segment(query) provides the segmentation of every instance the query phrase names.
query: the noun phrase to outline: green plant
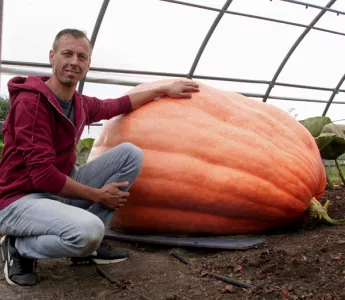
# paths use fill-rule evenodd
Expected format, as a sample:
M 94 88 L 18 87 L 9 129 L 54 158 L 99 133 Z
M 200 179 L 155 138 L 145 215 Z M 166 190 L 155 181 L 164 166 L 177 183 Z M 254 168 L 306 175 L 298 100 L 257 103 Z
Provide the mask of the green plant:
M 6 117 L 9 112 L 10 108 L 10 103 L 8 98 L 0 97 L 0 120 L 5 120 Z
M 80 166 L 86 163 L 88 159 L 90 153 L 94 142 L 94 139 L 91 138 L 88 138 L 80 140 L 77 146 L 76 153 L 77 156 L 76 163 L 77 166 Z
M 4 146 L 4 144 L 2 140 L 0 140 L 0 159 L 1 159 Z
M 320 152 L 322 159 L 329 160 L 334 160 L 340 177 L 345 186 L 345 179 L 342 172 L 337 160 L 341 155 L 345 153 L 345 125 L 339 124 L 334 124 L 329 117 L 318 116 L 299 121 L 303 126 L 307 128 L 314 138 L 316 142 Z M 327 181 L 330 188 L 333 188 L 333 184 L 331 180 L 327 176 Z
M 340 175 L 339 177 L 339 172 L 338 168 L 334 165 L 335 166 L 328 166 L 327 164 L 325 165 L 326 169 L 327 175 L 332 183 L 333 184 L 339 185 L 343 183 L 342 182 Z M 345 167 L 343 166 L 341 166 L 341 171 L 344 175 L 345 169 Z
M 3 141 L 2 124 L 6 117 L 9 112 L 10 108 L 10 103 L 8 98 L 0 97 L 0 160 L 2 155 L 4 145 Z

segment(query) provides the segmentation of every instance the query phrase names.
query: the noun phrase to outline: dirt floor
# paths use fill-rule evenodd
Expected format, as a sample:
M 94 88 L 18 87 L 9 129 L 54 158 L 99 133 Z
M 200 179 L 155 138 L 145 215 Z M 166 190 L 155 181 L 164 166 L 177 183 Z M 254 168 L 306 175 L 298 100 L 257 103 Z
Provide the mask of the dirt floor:
M 51 299 L 98 299 L 102 300 L 119 299 L 129 300 L 140 299 L 163 299 L 167 300 L 188 299 L 322 299 L 345 299 L 345 227 L 305 223 L 301 228 L 262 235 L 266 240 L 265 244 L 254 249 L 243 251 L 215 251 L 186 248 L 174 249 L 190 259 L 191 264 L 185 264 L 170 254 L 171 248 L 140 244 L 132 244 L 114 241 L 114 245 L 128 248 L 131 254 L 130 258 L 123 262 L 98 268 L 92 265 L 74 266 L 66 259 L 39 261 L 38 269 L 40 282 L 37 286 L 25 288 L 9 286 L 0 272 L 0 300 Z M 333 191 L 326 191 L 323 200 L 328 199 L 332 202 L 328 212 L 334 218 L 345 218 L 345 188 L 338 188 Z M 211 273 L 220 274 L 253 286 L 253 288 L 244 288 L 232 285 L 211 277 Z

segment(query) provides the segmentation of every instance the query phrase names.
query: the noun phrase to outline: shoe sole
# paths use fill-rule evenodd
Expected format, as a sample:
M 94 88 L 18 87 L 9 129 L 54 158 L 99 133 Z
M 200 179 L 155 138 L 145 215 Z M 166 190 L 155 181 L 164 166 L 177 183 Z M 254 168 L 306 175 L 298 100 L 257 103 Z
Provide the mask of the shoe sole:
M 4 269 L 4 273 L 6 281 L 11 285 L 17 285 L 17 284 L 13 282 L 9 279 L 8 272 L 8 268 L 7 259 L 5 259 L 5 255 L 4 254 L 2 245 L 5 239 L 5 236 L 3 236 L 0 241 L 1 252 L 2 258 L 5 263 Z
M 3 236 L 0 240 L 1 254 L 3 261 L 5 261 L 4 252 L 3 254 L 2 244 L 5 238 L 5 236 Z
M 72 263 L 75 264 L 90 264 L 104 265 L 116 263 L 121 262 L 127 259 L 129 257 L 124 258 L 114 259 L 93 258 L 75 257 L 71 257 L 73 258 L 70 258 Z
M 100 265 L 104 265 L 116 263 L 121 262 L 127 259 L 127 256 L 126 258 L 114 259 L 110 260 L 106 259 L 102 259 L 92 258 L 92 260 L 95 264 Z

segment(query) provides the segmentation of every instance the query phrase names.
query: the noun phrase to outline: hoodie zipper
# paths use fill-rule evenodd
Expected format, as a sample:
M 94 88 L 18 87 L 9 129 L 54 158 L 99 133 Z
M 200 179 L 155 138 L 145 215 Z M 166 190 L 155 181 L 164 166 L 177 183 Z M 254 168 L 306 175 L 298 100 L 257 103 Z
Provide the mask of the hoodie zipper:
M 69 118 L 68 118 L 62 113 L 60 111 L 54 104 L 50 99 L 51 98 L 47 98 L 47 99 L 50 103 L 58 112 L 61 115 L 70 122 L 73 127 L 75 131 L 74 142 L 74 150 L 71 155 L 76 151 L 77 143 L 77 137 L 82 126 L 85 120 L 85 119 L 84 115 L 80 126 L 78 129 L 77 129 L 74 124 L 73 124 Z

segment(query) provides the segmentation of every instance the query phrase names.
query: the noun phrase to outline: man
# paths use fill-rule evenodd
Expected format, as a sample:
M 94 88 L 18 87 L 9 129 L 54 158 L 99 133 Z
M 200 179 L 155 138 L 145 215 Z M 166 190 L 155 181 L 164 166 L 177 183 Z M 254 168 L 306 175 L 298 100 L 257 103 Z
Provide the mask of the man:
M 4 271 L 7 282 L 16 285 L 30 286 L 37 283 L 36 266 L 36 259 L 65 257 L 91 259 L 96 263 L 110 263 L 128 256 L 127 251 L 111 248 L 103 238 L 105 228 L 111 219 L 113 211 L 121 208 L 129 195 L 128 190 L 141 170 L 142 160 L 142 151 L 133 144 L 125 143 L 111 149 L 95 160 L 79 168 L 75 167 L 75 150 L 85 125 L 129 112 L 158 97 L 167 96 L 174 98 L 191 98 L 191 92 L 198 92 L 198 85 L 192 81 L 179 81 L 167 86 L 114 99 L 101 100 L 79 94 L 76 90 L 76 86 L 89 70 L 92 50 L 88 39 L 83 32 L 73 29 L 65 29 L 57 34 L 49 57 L 53 72 L 51 77 L 16 77 L 8 82 L 11 108 L 3 128 L 5 144 L 3 155 L 0 165 L 0 232 L 4 235 L 1 241 L 1 250 L 4 263 Z

